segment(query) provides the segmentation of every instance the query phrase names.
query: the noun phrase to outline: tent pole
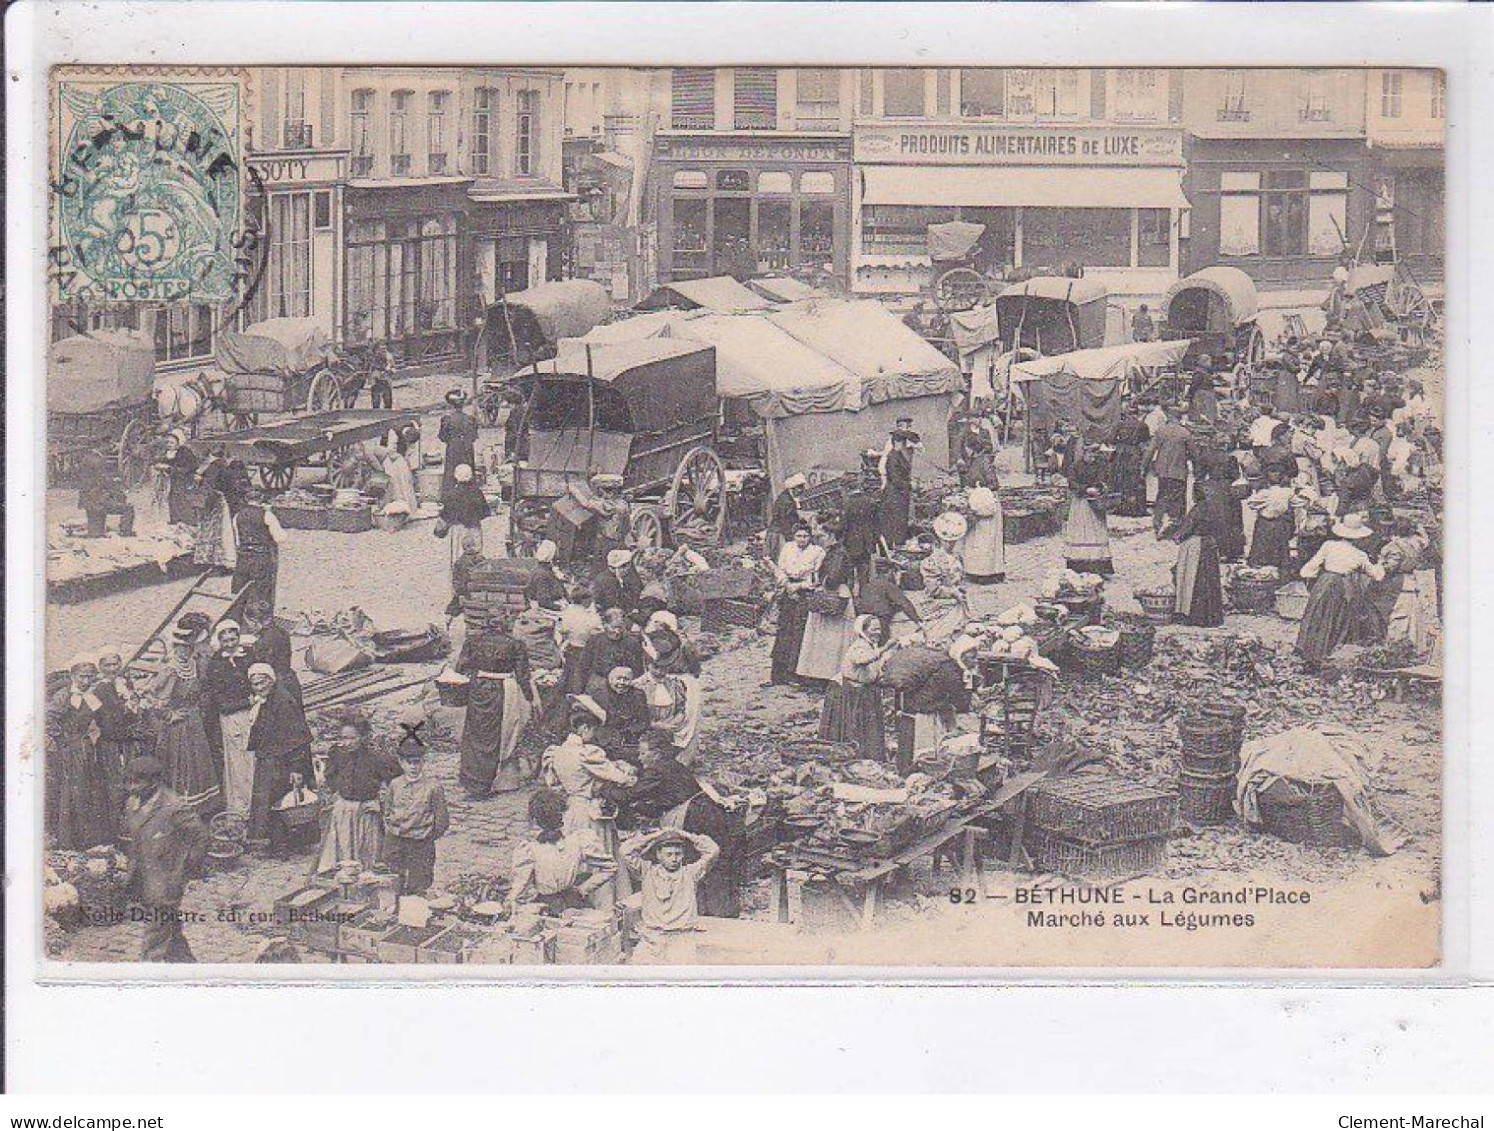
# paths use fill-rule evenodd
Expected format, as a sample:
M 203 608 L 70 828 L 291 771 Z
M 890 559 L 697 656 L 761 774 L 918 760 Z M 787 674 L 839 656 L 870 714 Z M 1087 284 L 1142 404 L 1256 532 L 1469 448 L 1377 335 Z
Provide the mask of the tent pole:
M 588 421 L 586 473 L 588 481 L 592 472 L 594 456 L 594 441 L 596 421 L 594 375 L 593 366 L 592 349 L 591 345 L 587 343 L 586 350 L 588 400 Z

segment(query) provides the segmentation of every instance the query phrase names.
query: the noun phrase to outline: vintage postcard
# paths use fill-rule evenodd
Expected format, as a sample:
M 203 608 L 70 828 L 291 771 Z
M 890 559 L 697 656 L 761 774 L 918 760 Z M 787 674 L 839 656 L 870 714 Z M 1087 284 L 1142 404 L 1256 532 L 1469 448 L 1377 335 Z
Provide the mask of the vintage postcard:
M 164 964 L 361 964 L 374 976 L 443 963 L 453 974 L 607 977 L 622 969 L 1427 969 L 1442 965 L 1445 74 L 1437 69 L 1070 67 L 543 66 L 497 59 L 439 66 L 60 66 L 49 75 L 45 405 L 46 634 L 41 919 L 50 972 L 103 962 L 145 979 Z

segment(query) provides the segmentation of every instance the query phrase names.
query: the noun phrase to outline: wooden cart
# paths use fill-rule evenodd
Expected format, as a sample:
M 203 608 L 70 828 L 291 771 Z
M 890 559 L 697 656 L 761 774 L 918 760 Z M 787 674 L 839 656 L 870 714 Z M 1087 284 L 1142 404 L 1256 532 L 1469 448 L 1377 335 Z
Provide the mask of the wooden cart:
M 49 351 L 47 378 L 47 454 L 49 483 L 55 485 L 70 480 L 83 453 L 96 452 L 115 464 L 126 491 L 145 483 L 156 455 L 155 403 L 150 394 L 154 376 L 154 350 L 149 341 L 133 333 L 103 331 L 69 337 L 54 344 Z
M 1264 336 L 1257 322 L 1258 300 L 1254 283 L 1245 272 L 1233 267 L 1209 267 L 1172 284 L 1164 298 L 1161 337 L 1166 340 L 1193 339 L 1184 360 L 1185 365 L 1199 354 L 1206 353 L 1230 366 L 1233 372 L 1235 389 L 1246 389 L 1265 359 L 1266 347 Z
M 361 375 L 337 356 L 324 329 L 313 319 L 277 318 L 253 325 L 241 333 L 226 331 L 219 335 L 215 362 L 224 375 L 221 408 L 234 430 L 253 428 L 265 414 L 322 413 L 350 406 L 363 382 Z
M 418 427 L 422 415 L 417 411 L 341 409 L 284 419 L 238 431 L 205 435 L 191 442 L 200 455 L 222 446 L 228 458 L 256 467 L 263 488 L 276 493 L 289 487 L 298 466 L 326 466 L 330 483 L 339 487 L 358 487 L 356 471 L 349 471 L 351 448 L 368 440 L 379 439 L 412 424 Z

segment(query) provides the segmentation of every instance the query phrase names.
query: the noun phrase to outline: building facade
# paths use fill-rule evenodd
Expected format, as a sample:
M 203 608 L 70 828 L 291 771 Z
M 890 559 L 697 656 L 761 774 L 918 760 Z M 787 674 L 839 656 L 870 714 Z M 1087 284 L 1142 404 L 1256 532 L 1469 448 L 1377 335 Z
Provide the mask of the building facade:
M 1051 272 L 1076 263 L 1118 294 L 1154 295 L 1167 287 L 1179 271 L 1179 228 L 1188 203 L 1181 191 L 1184 153 L 1177 72 L 1147 69 L 887 68 L 856 71 L 852 209 L 852 288 L 859 293 L 910 296 L 926 292 L 933 271 L 927 245 L 927 226 L 960 219 L 986 226 L 972 257 L 977 268 L 990 273 L 1022 268 Z
M 1367 72 L 1366 132 L 1370 153 L 1375 202 L 1373 238 L 1378 259 L 1405 263 L 1416 277 L 1424 281 L 1441 281 L 1445 256 L 1445 149 L 1447 97 L 1445 72 L 1433 70 L 1387 69 Z
M 1184 266 L 1190 271 L 1218 263 L 1241 268 L 1264 288 L 1324 285 L 1343 258 L 1355 256 L 1367 234 L 1373 211 L 1366 129 L 1366 71 L 1350 69 L 1219 69 L 1184 71 L 1184 119 L 1189 133 L 1187 191 L 1192 207 Z
M 793 274 L 827 284 L 845 286 L 850 268 L 852 70 L 829 68 L 677 68 L 669 72 L 668 113 L 653 137 L 652 175 L 657 223 L 657 280 L 664 282 L 718 275 Z

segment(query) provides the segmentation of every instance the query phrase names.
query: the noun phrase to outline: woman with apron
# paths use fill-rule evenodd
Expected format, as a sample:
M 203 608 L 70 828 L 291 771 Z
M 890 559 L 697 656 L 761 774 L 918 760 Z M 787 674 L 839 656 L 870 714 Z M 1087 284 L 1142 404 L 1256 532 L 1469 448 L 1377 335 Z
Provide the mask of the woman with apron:
M 469 699 L 464 715 L 460 745 L 461 757 L 459 779 L 471 799 L 480 799 L 494 792 L 511 792 L 520 788 L 524 779 L 516 748 L 533 712 L 536 695 L 531 679 L 527 649 L 509 632 L 508 622 L 496 619 L 489 622 L 471 624 L 456 670 L 470 678 Z

